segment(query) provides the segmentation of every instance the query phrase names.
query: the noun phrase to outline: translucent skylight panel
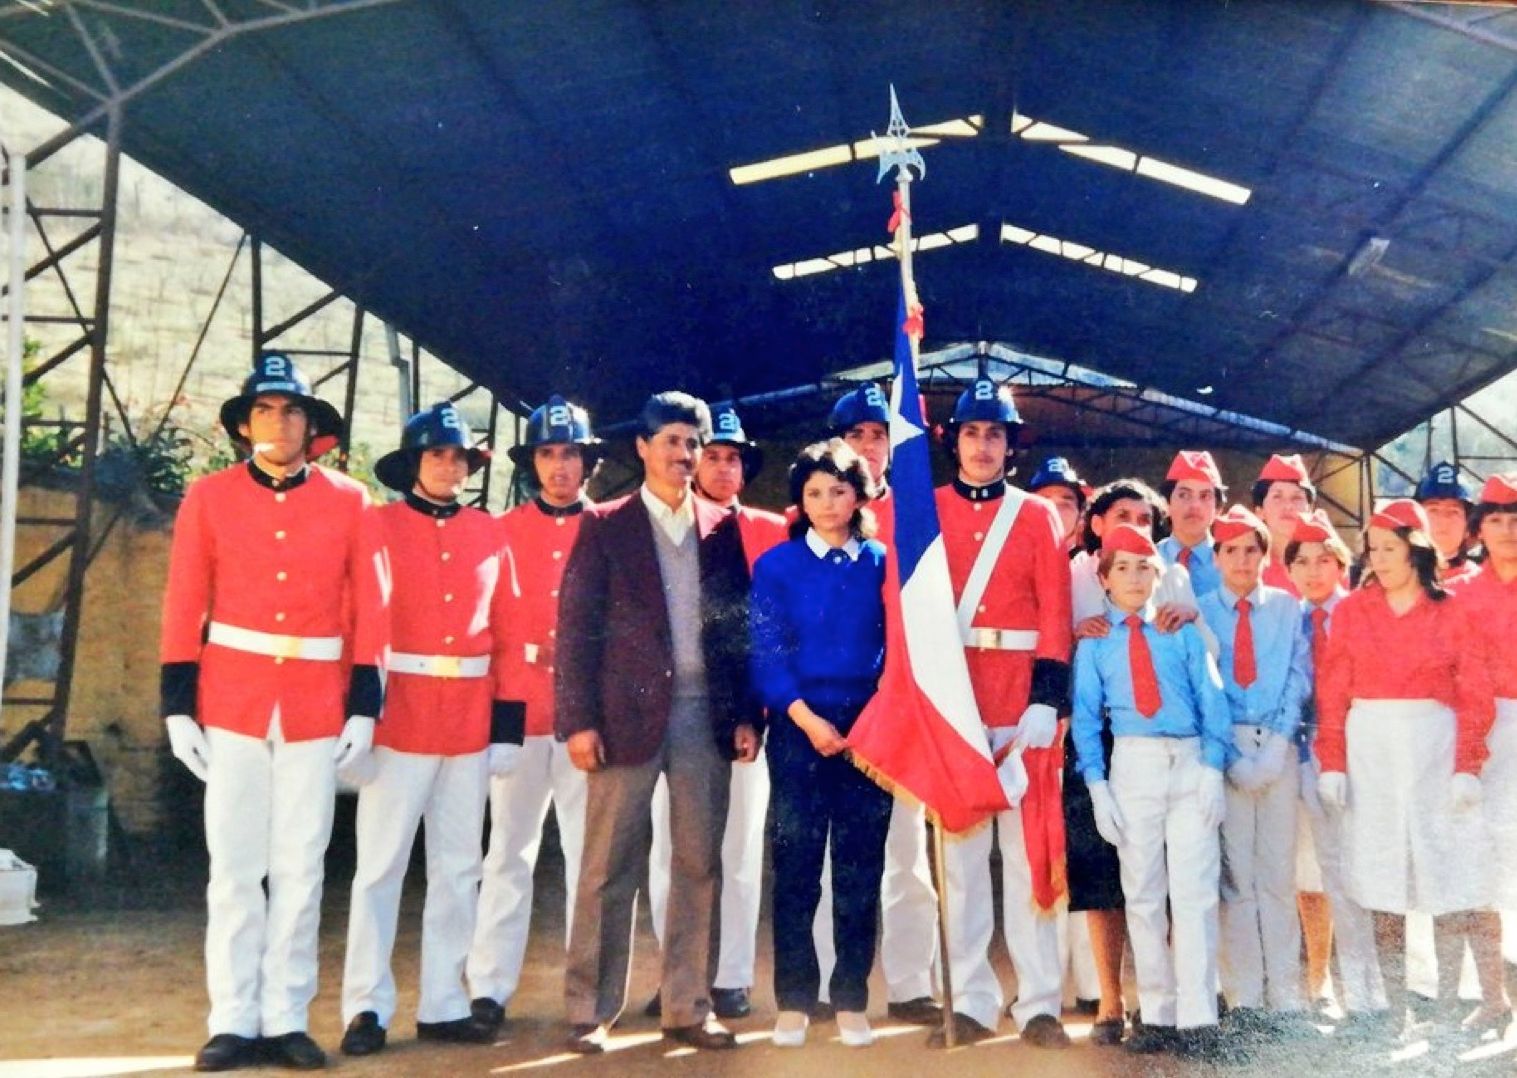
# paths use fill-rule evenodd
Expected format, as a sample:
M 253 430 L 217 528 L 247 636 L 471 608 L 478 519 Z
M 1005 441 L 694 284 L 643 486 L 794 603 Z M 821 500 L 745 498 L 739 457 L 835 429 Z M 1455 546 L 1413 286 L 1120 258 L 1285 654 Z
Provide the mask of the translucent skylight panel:
M 1194 278 L 1114 254 L 1097 250 L 1087 245 L 1036 232 L 1004 222 L 1001 229 L 1001 242 L 1021 245 L 1097 268 L 1139 279 L 1148 283 L 1188 293 L 1194 292 L 1199 282 Z
M 1087 135 L 1015 113 L 1012 122 L 1012 133 L 1028 141 L 1053 143 L 1062 151 L 1072 155 L 1238 205 L 1246 203 L 1252 194 L 1251 189 L 1204 173 L 1148 156 L 1111 144 L 1091 143 Z
M 744 185 L 878 157 L 880 152 L 877 138 L 871 137 L 851 143 L 843 143 L 729 168 L 729 176 L 734 185 Z M 976 114 L 913 128 L 913 135 L 906 140 L 909 146 L 919 148 L 934 146 L 944 138 L 970 138 L 978 136 L 983 126 L 983 115 Z
M 772 271 L 777 280 L 788 280 L 895 258 L 895 251 L 886 245 L 875 245 L 773 266 Z M 942 232 L 929 233 L 912 238 L 912 248 L 914 252 L 931 251 L 978 240 L 978 224 L 970 224 Z

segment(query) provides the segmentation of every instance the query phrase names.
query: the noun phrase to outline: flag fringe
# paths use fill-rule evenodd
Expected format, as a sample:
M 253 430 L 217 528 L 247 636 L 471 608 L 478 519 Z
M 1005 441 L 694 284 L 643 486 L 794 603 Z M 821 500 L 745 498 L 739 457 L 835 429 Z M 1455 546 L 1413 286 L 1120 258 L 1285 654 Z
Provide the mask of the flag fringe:
M 993 822 L 993 815 L 986 817 L 965 831 L 954 831 L 943 826 L 940 814 L 884 772 L 850 749 L 847 754 L 850 763 L 891 796 L 921 809 L 930 823 L 950 840 L 957 840 L 970 837 Z

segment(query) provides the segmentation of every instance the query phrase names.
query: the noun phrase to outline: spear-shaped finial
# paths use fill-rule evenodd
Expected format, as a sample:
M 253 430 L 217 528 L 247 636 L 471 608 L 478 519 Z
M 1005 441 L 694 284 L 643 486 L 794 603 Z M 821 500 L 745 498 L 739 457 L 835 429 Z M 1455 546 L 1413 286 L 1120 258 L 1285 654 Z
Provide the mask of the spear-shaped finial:
M 885 139 L 881 139 L 871 130 L 871 136 L 881 145 L 877 182 L 881 182 L 892 169 L 900 169 L 899 177 L 910 181 L 909 168 L 916 167 L 918 179 L 925 177 L 926 166 L 923 158 L 917 149 L 909 145 L 910 129 L 904 120 L 893 83 L 890 87 L 891 110 L 890 119 Z

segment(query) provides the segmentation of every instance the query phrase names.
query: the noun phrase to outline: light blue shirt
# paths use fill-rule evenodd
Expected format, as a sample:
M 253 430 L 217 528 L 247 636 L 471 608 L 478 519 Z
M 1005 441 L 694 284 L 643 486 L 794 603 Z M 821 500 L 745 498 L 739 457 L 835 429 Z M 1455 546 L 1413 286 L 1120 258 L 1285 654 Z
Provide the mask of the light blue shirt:
M 1316 672 L 1314 667 L 1310 690 L 1303 711 L 1300 731 L 1297 739 L 1300 746 L 1300 758 L 1303 763 L 1311 757 L 1311 746 L 1315 741 L 1317 722 L 1315 702 L 1315 680 Z M 1312 617 L 1317 605 L 1301 598 L 1300 603 L 1302 632 L 1307 641 L 1309 657 L 1311 653 L 1311 642 L 1313 630 Z M 1323 629 L 1330 634 L 1333 612 L 1340 601 L 1346 596 L 1347 592 L 1340 587 L 1320 606 L 1328 614 Z
M 1187 568 L 1190 575 L 1192 588 L 1198 598 L 1217 589 L 1221 584 L 1220 573 L 1216 566 L 1212 543 L 1209 538 L 1191 549 L 1191 558 Z M 1158 543 L 1159 553 L 1168 565 L 1180 564 L 1179 556 L 1184 547 L 1177 538 L 1171 535 Z
M 1077 755 L 1078 769 L 1089 784 L 1107 777 L 1101 741 L 1102 726 L 1109 721 L 1112 735 L 1179 738 L 1201 737 L 1202 760 L 1214 769 L 1223 770 L 1231 742 L 1230 714 L 1218 670 L 1194 624 L 1185 624 L 1175 633 L 1163 634 L 1152 626 L 1153 604 L 1140 613 L 1161 697 L 1160 709 L 1147 718 L 1136 707 L 1130 661 L 1128 615 L 1108 603 L 1105 612 L 1114 627 L 1106 637 L 1079 640 L 1074 660 L 1071 735 Z
M 1302 630 L 1302 611 L 1298 600 L 1285 591 L 1260 584 L 1247 597 L 1251 605 L 1250 617 L 1257 679 L 1245 690 L 1233 680 L 1234 641 L 1238 620 L 1238 597 L 1225 585 L 1199 599 L 1201 614 L 1218 639 L 1221 651 L 1218 662 L 1234 724 L 1260 725 L 1291 740 L 1296 734 L 1312 684 L 1310 639 Z

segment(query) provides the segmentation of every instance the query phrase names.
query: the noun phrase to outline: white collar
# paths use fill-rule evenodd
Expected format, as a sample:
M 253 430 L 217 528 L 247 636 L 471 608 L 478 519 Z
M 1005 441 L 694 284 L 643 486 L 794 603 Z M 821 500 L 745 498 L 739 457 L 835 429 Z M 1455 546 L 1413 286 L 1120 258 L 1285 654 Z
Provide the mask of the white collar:
M 654 494 L 645 483 L 640 488 L 640 495 L 652 521 L 676 544 L 681 543 L 695 523 L 694 496 L 687 487 L 683 500 L 678 507 L 672 508 Z
M 841 548 L 833 547 L 820 537 L 814 529 L 808 528 L 805 538 L 806 546 L 820 559 L 825 559 L 834 551 L 840 549 L 846 554 L 850 561 L 857 561 L 862 547 L 857 539 L 851 536 Z

